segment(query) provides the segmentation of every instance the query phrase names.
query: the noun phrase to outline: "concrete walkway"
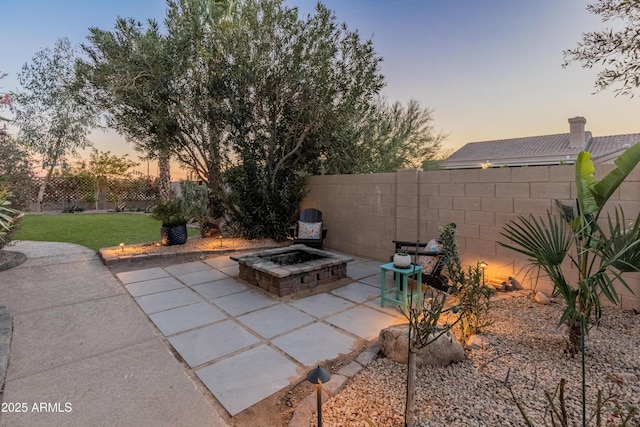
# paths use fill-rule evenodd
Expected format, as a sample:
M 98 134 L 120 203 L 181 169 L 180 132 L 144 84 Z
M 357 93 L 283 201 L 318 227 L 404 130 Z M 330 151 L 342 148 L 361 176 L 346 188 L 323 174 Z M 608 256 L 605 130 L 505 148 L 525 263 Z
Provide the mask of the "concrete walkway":
M 4 404 L 0 419 L 0 426 L 87 426 L 91 425 L 156 426 L 226 426 L 225 421 L 217 413 L 211 398 L 188 375 L 169 350 L 160 335 L 127 292 L 115 279 L 93 251 L 78 245 L 40 242 L 20 242 L 6 249 L 25 253 L 29 259 L 21 265 L 0 273 L 0 304 L 6 305 L 13 318 L 13 333 L 9 363 L 2 400 Z
M 225 426 L 212 401 L 212 396 L 233 416 L 283 388 L 303 380 L 308 370 L 325 361 L 334 359 L 377 338 L 379 331 L 389 325 L 406 321 L 394 308 L 380 308 L 379 263 L 359 258 L 348 264 L 347 273 L 355 282 L 332 291 L 295 299 L 279 299 L 237 281 L 238 264 L 227 256 L 169 266 L 134 270 L 118 273 L 119 284 L 91 250 L 75 245 L 53 243 L 21 242 L 9 249 L 26 253 L 29 260 L 20 266 L 0 273 L 0 303 L 7 306 L 14 319 L 14 332 L 3 402 L 27 402 L 27 413 L 0 414 L 0 426 L 81 425 Z M 55 411 L 37 412 L 31 407 L 41 402 L 50 403 Z

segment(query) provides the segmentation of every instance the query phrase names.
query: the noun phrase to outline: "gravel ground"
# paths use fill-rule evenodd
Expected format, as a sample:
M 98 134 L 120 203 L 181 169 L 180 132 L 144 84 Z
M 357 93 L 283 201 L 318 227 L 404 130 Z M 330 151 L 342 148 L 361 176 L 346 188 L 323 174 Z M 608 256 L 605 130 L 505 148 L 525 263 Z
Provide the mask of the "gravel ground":
M 288 242 L 277 242 L 270 239 L 258 239 L 250 240 L 239 238 L 223 237 L 221 241 L 218 237 L 204 238 L 196 236 L 188 238 L 186 243 L 182 245 L 162 246 L 159 241 L 141 244 L 126 245 L 122 250 L 118 247 L 110 249 L 103 249 L 105 254 L 126 255 L 126 256 L 148 254 L 177 253 L 184 253 L 214 250 L 246 250 L 266 248 L 281 246 L 289 244 Z
M 494 322 L 484 334 L 490 342 L 483 349 L 468 351 L 466 361 L 445 367 L 422 367 L 418 369 L 415 426 L 514 426 L 526 425 L 511 396 L 510 388 L 523 406 L 534 426 L 544 425 L 546 402 L 544 392 L 553 393 L 561 378 L 566 379 L 565 395 L 568 403 L 567 408 L 573 422 L 569 425 L 581 425 L 580 385 L 581 371 L 580 355 L 573 358 L 563 352 L 566 348 L 565 328 L 555 328 L 562 311 L 561 301 L 553 301 L 547 306 L 536 304 L 529 293 L 523 291 L 493 299 L 491 315 Z M 640 316 L 632 312 L 622 312 L 613 308 L 605 308 L 600 326 L 591 330 L 588 338 L 586 356 L 588 415 L 593 413 L 598 389 L 603 391 L 603 397 L 611 394 L 617 396 L 607 407 L 602 426 L 618 425 L 613 404 L 632 404 L 640 410 Z M 403 426 L 406 388 L 406 367 L 384 358 L 379 358 L 350 381 L 341 392 L 323 405 L 324 426 Z M 636 414 L 629 426 L 640 426 L 640 416 Z

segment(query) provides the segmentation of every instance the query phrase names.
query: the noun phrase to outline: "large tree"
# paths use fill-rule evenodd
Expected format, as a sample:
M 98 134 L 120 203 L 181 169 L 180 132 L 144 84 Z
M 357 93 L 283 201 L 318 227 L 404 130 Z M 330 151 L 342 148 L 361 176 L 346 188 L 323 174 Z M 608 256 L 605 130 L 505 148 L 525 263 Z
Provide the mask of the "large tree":
M 343 147 L 339 150 L 327 150 L 324 157 L 319 160 L 319 168 L 314 172 L 325 174 L 339 174 L 392 172 L 402 168 L 418 168 L 440 159 L 445 151 L 442 146 L 445 136 L 441 133 L 437 132 L 433 124 L 432 111 L 423 107 L 415 100 L 410 100 L 405 107 L 399 102 L 390 103 L 383 99 L 379 99 L 366 111 L 360 120 L 353 119 L 344 126 L 338 128 L 331 136 L 333 147 Z
M 244 234 L 252 237 L 262 235 L 277 238 L 283 237 L 303 195 L 304 177 L 311 172 L 311 167 L 320 158 L 345 150 L 343 145 L 332 144 L 332 135 L 339 128 L 362 116 L 384 84 L 379 69 L 380 57 L 376 55 L 371 41 L 362 39 L 357 31 L 350 31 L 322 4 L 317 5 L 315 14 L 301 18 L 296 8 L 287 8 L 278 0 L 264 1 L 249 0 L 243 3 L 237 14 L 238 22 L 220 35 L 221 64 L 227 72 L 227 83 L 231 92 L 228 100 L 231 113 L 228 122 L 232 146 L 240 161 L 229 179 L 234 199 L 232 215 Z M 240 197 L 248 189 L 254 189 L 252 198 Z
M 86 48 L 90 61 L 86 64 L 91 83 L 103 94 L 115 127 L 143 140 L 146 151 L 164 149 L 194 172 L 209 187 L 211 217 L 223 210 L 243 236 L 283 238 L 304 193 L 304 179 L 309 173 L 368 172 L 418 165 L 438 150 L 442 138 L 432 129 L 430 112 L 412 101 L 405 107 L 377 102 L 377 95 L 384 83 L 379 71 L 380 57 L 375 54 L 372 42 L 349 30 L 325 7 L 319 3 L 314 14 L 300 17 L 296 8 L 285 7 L 282 0 L 209 1 L 205 0 L 169 0 L 164 30 L 151 20 L 145 27 L 131 20 L 119 20 L 113 32 L 92 29 Z
M 20 140 L 26 144 L 27 148 L 41 157 L 42 163 L 47 172 L 42 182 L 38 195 L 38 209 L 42 211 L 42 202 L 47 183 L 54 169 L 66 156 L 77 154 L 77 150 L 92 145 L 86 136 L 96 124 L 95 112 L 91 105 L 79 102 L 75 85 L 75 68 L 76 53 L 67 38 L 62 38 L 56 42 L 53 50 L 46 48 L 36 53 L 31 62 L 24 65 L 17 79 L 24 90 L 15 96 L 11 108 L 15 115 L 15 122 L 20 130 Z
M 146 158 L 157 158 L 159 166 L 160 196 L 165 199 L 170 198 L 170 146 L 178 131 L 172 108 L 173 102 L 172 85 L 175 78 L 173 57 L 168 47 L 168 43 L 156 21 L 149 20 L 146 27 L 136 20 L 119 18 L 113 31 L 106 31 L 95 28 L 90 28 L 89 43 L 82 45 L 88 59 L 78 64 L 78 76 L 87 84 L 85 103 L 98 105 L 106 114 L 108 125 L 134 142 L 137 149 L 145 153 Z
M 128 159 L 128 153 L 121 156 L 113 155 L 108 151 L 105 152 L 93 149 L 88 162 L 82 162 L 80 170 L 90 176 L 94 184 L 95 200 L 95 209 L 99 209 L 99 198 L 101 193 L 106 191 L 108 179 L 128 177 L 129 175 L 128 170 L 133 167 L 139 164 Z
M 583 68 L 590 68 L 600 65 L 604 67 L 598 74 L 595 84 L 598 91 L 606 89 L 615 85 L 620 85 L 615 90 L 616 94 L 633 96 L 640 85 L 640 2 L 636 0 L 600 0 L 587 6 L 589 11 L 602 17 L 603 21 L 608 22 L 616 21 L 616 28 L 584 33 L 576 48 L 564 51 L 565 62 L 563 66 L 576 62 L 581 63 Z

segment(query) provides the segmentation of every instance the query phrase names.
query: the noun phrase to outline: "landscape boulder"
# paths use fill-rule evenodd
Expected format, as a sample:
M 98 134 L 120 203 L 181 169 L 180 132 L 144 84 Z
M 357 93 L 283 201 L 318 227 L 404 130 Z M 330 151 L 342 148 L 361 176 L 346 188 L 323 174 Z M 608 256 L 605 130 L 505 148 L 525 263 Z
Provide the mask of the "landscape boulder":
M 548 305 L 550 304 L 550 300 L 545 294 L 540 291 L 539 291 L 535 294 L 534 299 L 536 303 L 543 305 Z
M 435 341 L 424 348 L 416 350 L 416 362 L 418 366 L 428 365 L 439 366 L 445 366 L 455 362 L 463 361 L 465 357 L 464 347 L 451 335 L 444 334 Z M 408 355 L 408 324 L 402 325 L 394 325 L 382 330 L 379 335 L 379 339 L 381 351 L 386 357 L 399 363 L 407 364 Z
M 465 344 L 466 349 L 471 350 L 482 349 L 490 345 L 490 343 L 487 337 L 482 335 L 476 334 L 469 336 Z

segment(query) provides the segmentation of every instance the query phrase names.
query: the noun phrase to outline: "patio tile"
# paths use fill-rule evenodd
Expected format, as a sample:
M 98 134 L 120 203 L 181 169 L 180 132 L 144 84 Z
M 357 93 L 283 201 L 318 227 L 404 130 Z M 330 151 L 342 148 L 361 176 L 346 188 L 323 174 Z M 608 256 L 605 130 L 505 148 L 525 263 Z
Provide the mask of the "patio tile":
M 322 293 L 304 298 L 290 303 L 293 306 L 316 317 L 321 318 L 343 311 L 355 305 L 351 302 L 330 294 Z
M 195 371 L 196 374 L 227 411 L 233 416 L 285 387 L 290 385 L 289 379 L 298 377 L 296 364 L 266 345 L 261 345 Z
M 230 266 L 237 265 L 237 261 L 231 260 L 230 256 L 220 256 L 213 258 L 209 258 L 203 261 L 205 263 L 215 268 L 227 267 Z
M 375 287 L 379 289 L 380 287 L 380 271 L 379 268 L 375 275 L 359 279 L 357 280 L 360 282 Z M 386 287 L 390 287 L 394 286 L 393 273 L 387 271 L 385 275 L 386 275 Z
M 156 313 L 149 316 L 150 318 L 162 333 L 166 336 L 216 322 L 227 318 L 224 314 L 206 302 L 202 302 Z
M 210 270 L 210 266 L 200 261 L 190 262 L 181 264 L 177 264 L 166 267 L 165 268 L 166 271 L 175 276 L 181 275 L 187 273 L 206 270 Z
M 292 330 L 316 320 L 316 319 L 294 308 L 284 304 L 280 304 L 263 309 L 238 317 L 237 319 L 267 339 Z
M 214 299 L 213 302 L 218 306 L 231 315 L 235 316 L 253 311 L 279 303 L 274 298 L 268 297 L 256 291 L 249 290 L 242 292 L 233 294 Z
M 351 352 L 356 340 L 353 338 L 323 323 L 315 323 L 311 325 L 274 339 L 272 343 L 298 361 L 307 367 L 314 366 L 324 361 L 337 358 L 341 354 L 346 354 Z
M 124 285 L 135 282 L 149 280 L 169 276 L 169 274 L 159 267 L 152 268 L 118 273 L 116 276 L 121 280 Z
M 200 296 L 189 289 L 178 289 L 139 297 L 135 299 L 145 313 L 149 314 L 169 309 L 196 303 L 203 300 Z
M 190 286 L 223 279 L 230 277 L 225 274 L 221 272 L 214 269 L 209 269 L 207 270 L 199 271 L 182 274 L 175 276 L 184 283 Z
M 137 297 L 150 294 L 183 288 L 185 286 L 174 278 L 169 276 L 140 282 L 131 283 L 125 286 L 128 291 L 133 297 Z
M 191 368 L 213 360 L 259 342 L 257 338 L 231 320 L 226 320 L 221 322 L 170 337 L 168 339 L 171 344 Z
M 406 319 L 400 310 L 399 306 L 394 305 L 394 303 L 387 301 L 384 308 L 380 306 L 381 299 L 379 297 L 374 300 L 367 302 L 365 305 L 372 308 L 389 314 L 393 316 L 397 315 L 401 316 L 405 319 L 405 323 L 407 323 Z
M 400 314 L 396 317 L 380 312 L 368 307 L 359 306 L 325 319 L 325 321 L 341 328 L 368 341 L 378 338 L 380 330 L 394 324 L 403 323 L 407 320 Z
M 369 263 L 361 263 L 357 264 L 347 264 L 347 276 L 355 280 L 361 279 L 367 277 L 380 273 L 379 264 L 375 266 Z
M 237 277 L 239 274 L 239 267 L 236 263 L 236 265 L 233 265 L 224 267 L 220 267 L 217 269 L 228 275 L 232 277 Z
M 233 278 L 229 278 L 193 286 L 192 289 L 207 299 L 212 299 L 245 291 L 249 288 Z
M 348 285 L 334 290 L 331 293 L 354 302 L 361 303 L 374 298 L 380 294 L 380 289 L 364 284 L 357 282 Z

